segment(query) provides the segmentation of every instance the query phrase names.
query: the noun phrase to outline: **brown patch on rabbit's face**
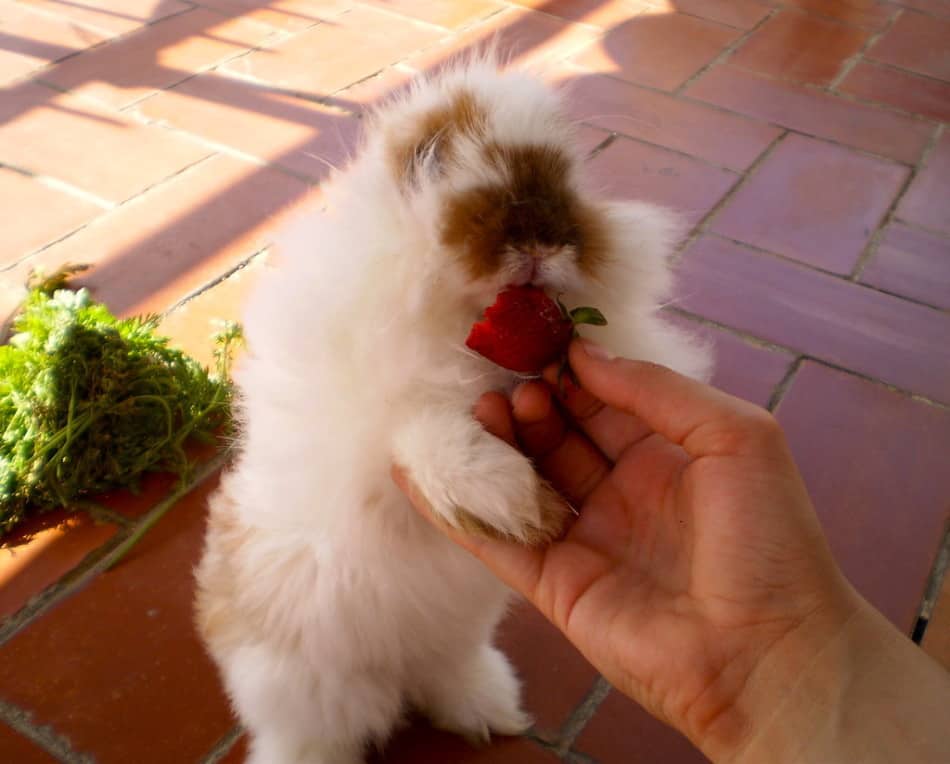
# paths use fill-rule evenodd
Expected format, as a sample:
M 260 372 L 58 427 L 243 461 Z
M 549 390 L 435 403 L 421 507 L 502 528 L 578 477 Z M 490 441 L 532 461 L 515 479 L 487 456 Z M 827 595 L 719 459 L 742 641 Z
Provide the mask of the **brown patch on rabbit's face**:
M 540 145 L 504 146 L 490 144 L 485 147 L 485 159 L 507 179 L 500 184 L 479 186 L 454 196 L 447 205 L 441 233 L 442 242 L 460 253 L 467 270 L 475 278 L 489 276 L 500 270 L 505 252 L 551 253 L 570 248 L 575 254 L 579 269 L 592 276 L 607 256 L 606 225 L 597 209 L 581 199 L 572 184 L 570 159 L 557 147 Z
M 417 183 L 421 163 L 427 155 L 433 154 L 438 165 L 452 161 L 455 143 L 460 135 L 477 136 L 484 134 L 487 117 L 485 111 L 470 92 L 461 90 L 454 94 L 444 107 L 435 109 L 424 115 L 417 128 L 411 135 L 402 137 L 392 145 L 390 153 L 394 174 L 409 187 Z

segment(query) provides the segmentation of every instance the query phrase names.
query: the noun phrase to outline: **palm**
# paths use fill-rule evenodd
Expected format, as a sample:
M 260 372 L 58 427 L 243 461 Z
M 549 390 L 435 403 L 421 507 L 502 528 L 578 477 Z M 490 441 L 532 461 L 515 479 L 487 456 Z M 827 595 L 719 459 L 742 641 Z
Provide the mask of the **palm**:
M 742 452 L 693 458 L 628 415 L 603 409 L 577 432 L 549 426 L 557 411 L 550 410 L 536 421 L 518 422 L 517 434 L 521 447 L 535 458 L 541 470 L 578 507 L 579 517 L 563 539 L 540 551 L 501 544 L 479 556 L 493 558 L 496 571 L 529 597 L 615 685 L 667 720 L 694 717 L 700 729 L 742 678 L 741 664 L 749 659 L 750 644 L 762 650 L 796 625 L 787 613 L 807 614 L 816 580 L 828 566 L 813 550 L 823 548 L 818 527 L 791 508 L 804 492 L 794 468 L 778 469 L 773 451 L 785 448 L 781 440 Z M 584 409 L 583 401 L 566 402 L 568 409 Z M 560 443 L 551 443 L 551 433 L 558 433 Z M 777 505 L 773 496 L 788 496 Z M 728 432 L 718 436 L 728 443 Z

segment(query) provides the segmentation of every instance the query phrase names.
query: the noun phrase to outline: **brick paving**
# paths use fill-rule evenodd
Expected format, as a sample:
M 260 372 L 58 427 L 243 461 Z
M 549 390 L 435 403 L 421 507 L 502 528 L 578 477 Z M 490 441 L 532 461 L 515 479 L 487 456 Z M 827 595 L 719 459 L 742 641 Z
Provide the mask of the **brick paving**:
M 950 8 L 945 0 L 87 0 L 0 0 L 0 183 L 5 234 L 0 250 L 0 314 L 14 306 L 28 270 L 79 261 L 95 265 L 82 281 L 121 315 L 156 310 L 175 341 L 206 360 L 212 321 L 239 316 L 239 304 L 267 260 L 270 239 L 284 217 L 319 202 L 319 185 L 353 148 L 364 109 L 409 78 L 497 35 L 513 63 L 533 65 L 552 81 L 567 85 L 593 179 L 609 194 L 672 205 L 694 227 L 677 258 L 681 284 L 669 315 L 707 335 L 719 351 L 715 384 L 774 410 L 786 429 L 838 559 L 855 585 L 906 633 L 923 633 L 922 646 L 950 667 L 950 586 L 935 574 L 950 515 L 946 454 L 950 448 Z M 192 569 L 200 547 L 206 497 L 218 477 L 214 460 L 192 489 L 173 496 L 168 476 L 152 476 L 140 495 L 112 494 L 95 515 L 54 513 L 32 520 L 0 545 L 0 762 L 241 762 L 246 744 L 191 626 Z M 550 625 L 524 605 L 506 620 L 498 637 L 526 680 L 526 701 L 538 722 L 531 735 L 476 750 L 417 721 L 373 762 L 699 762 L 705 759 L 685 741 L 610 688 Z M 176 504 L 118 566 L 107 570 L 111 552 L 165 500 Z

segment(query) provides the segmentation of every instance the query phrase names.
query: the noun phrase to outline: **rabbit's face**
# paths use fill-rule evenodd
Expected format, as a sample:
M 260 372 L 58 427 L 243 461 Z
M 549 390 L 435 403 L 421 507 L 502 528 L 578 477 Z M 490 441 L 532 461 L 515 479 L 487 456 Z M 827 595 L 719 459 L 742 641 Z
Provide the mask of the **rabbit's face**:
M 422 85 L 394 109 L 376 116 L 385 138 L 388 163 L 411 213 L 412 222 L 425 228 L 430 246 L 468 295 L 483 302 L 506 285 L 531 283 L 553 291 L 569 291 L 585 280 L 595 279 L 609 257 L 605 215 L 598 204 L 584 195 L 579 178 L 579 163 L 570 124 L 562 114 L 559 97 L 535 80 L 522 75 L 490 73 L 475 69 L 456 79 L 447 78 L 435 89 Z

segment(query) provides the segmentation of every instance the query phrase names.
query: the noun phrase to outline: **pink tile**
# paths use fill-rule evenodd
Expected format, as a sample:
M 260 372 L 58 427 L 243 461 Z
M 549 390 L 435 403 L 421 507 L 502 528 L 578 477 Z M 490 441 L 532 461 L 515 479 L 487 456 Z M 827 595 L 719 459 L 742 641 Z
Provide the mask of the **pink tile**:
M 687 89 L 686 95 L 752 117 L 913 164 L 918 160 L 932 133 L 932 125 L 870 105 L 857 103 L 811 88 L 780 82 L 726 65 L 720 65 L 707 72 Z
M 107 37 L 101 31 L 62 19 L 33 11 L 22 5 L 7 2 L 0 4 L 0 85 L 25 76 L 54 62 L 100 42 Z
M 0 545 L 0 618 L 5 618 L 20 609 L 34 597 L 74 569 L 85 557 L 100 547 L 114 535 L 117 529 L 115 525 L 106 523 L 98 524 L 83 512 L 71 513 L 58 510 L 31 516 L 25 519 L 15 528 L 3 535 Z
M 950 155 L 950 132 L 944 132 L 934 149 L 902 198 L 897 209 L 898 218 L 943 232 L 950 232 Z
M 359 123 L 353 116 L 218 72 L 199 75 L 140 103 L 134 108 L 141 114 L 266 161 L 275 163 L 315 180 L 324 178 L 333 166 L 341 166 L 355 146 Z
M 950 314 L 918 305 L 778 258 L 762 255 L 708 235 L 695 242 L 684 255 L 679 270 L 678 307 L 834 365 L 840 366 L 945 403 L 950 403 L 950 356 L 946 352 L 946 339 L 950 334 Z
M 6 218 L 4 226 L 4 240 L 0 262 L 0 267 L 10 265 L 37 249 L 67 234 L 91 220 L 102 211 L 101 207 L 43 184 L 37 180 L 5 168 L 0 168 L 0 199 L 4 200 Z
M 819 85 L 827 85 L 832 82 L 847 60 L 859 53 L 872 32 L 799 12 L 782 10 L 767 21 L 731 57 L 730 62 L 738 66 L 779 78 Z
M 643 708 L 614 689 L 587 725 L 575 743 L 574 748 L 600 762 L 661 762 L 665 764 L 708 764 L 708 759 L 702 754 L 684 737 L 646 712 Z
M 388 68 L 378 74 L 347 87 L 325 100 L 332 105 L 356 114 L 360 114 L 367 110 L 379 105 L 401 92 L 405 91 L 419 74 L 407 66 L 400 65 Z
M 950 121 L 950 84 L 862 60 L 839 85 L 839 90 L 866 100 L 882 103 L 935 120 Z
M 590 161 L 588 165 L 593 187 L 602 191 L 609 197 L 646 201 L 672 208 L 688 223 L 694 224 L 701 220 L 719 200 L 738 180 L 737 175 L 676 153 L 625 138 L 620 137 Z
M 413 719 L 409 726 L 397 732 L 381 752 L 375 752 L 368 758 L 368 764 L 479 764 L 555 764 L 559 759 L 535 743 L 524 738 L 494 738 L 488 746 L 473 747 L 459 737 L 434 729 L 420 719 Z M 221 764 L 241 764 L 246 761 L 248 744 L 247 736 L 243 735 L 221 760 Z
M 921 643 L 922 648 L 950 672 L 950 576 L 944 572 L 943 582 Z
M 677 11 L 741 29 L 750 29 L 767 16 L 770 10 L 768 5 L 758 0 L 647 0 L 655 12 L 673 12 Z
M 941 308 L 950 310 L 950 238 L 906 226 L 900 223 L 891 223 L 876 251 L 864 269 L 860 280 L 864 283 Z
M 230 63 L 225 67 L 229 71 L 293 91 L 315 94 L 329 94 L 371 75 L 444 37 L 446 32 L 367 7 L 359 7 L 334 19 L 331 23 L 322 24 Z
M 0 759 L 7 762 L 16 762 L 16 764 L 55 764 L 58 760 L 12 729 L 5 724 L 0 723 Z
M 121 202 L 207 156 L 211 150 L 161 129 L 139 124 L 120 114 L 98 107 L 72 95 L 62 94 L 35 84 L 27 83 L 7 91 L 0 101 L 0 161 L 64 181 L 80 189 L 112 202 Z
M 778 128 L 770 126 L 605 76 L 565 69 L 558 77 L 567 88 L 567 104 L 574 118 L 613 131 L 689 154 L 724 167 L 740 171 L 747 169 L 781 132 Z
M 164 315 L 158 329 L 159 333 L 170 338 L 173 346 L 182 349 L 202 364 L 213 366 L 216 346 L 212 340 L 213 335 L 219 330 L 222 322 L 228 320 L 241 322 L 245 301 L 267 267 L 266 255 L 262 255 L 215 285 Z M 238 361 L 243 355 L 245 348 L 237 347 L 233 357 Z
M 796 7 L 849 25 L 877 30 L 883 29 L 899 10 L 898 6 L 888 0 L 784 0 L 784 4 Z
M 596 680 L 598 674 L 565 637 L 532 606 L 522 602 L 515 607 L 499 628 L 497 643 L 510 658 L 523 682 L 524 708 L 534 717 L 536 728 L 548 737 L 554 736 L 567 719 L 571 711 L 584 699 Z
M 895 4 L 906 8 L 910 8 L 940 18 L 950 18 L 950 5 L 948 5 L 947 0 L 894 0 Z
M 672 312 L 669 318 L 676 324 L 685 328 L 712 346 L 715 361 L 711 384 L 724 391 L 764 407 L 769 403 L 773 393 L 790 369 L 794 359 L 794 354 L 756 344 L 727 331 Z
M 777 411 L 833 549 L 847 576 L 870 601 L 907 634 L 913 630 L 920 602 L 950 511 L 945 498 L 950 494 L 950 472 L 944 469 L 946 445 L 950 440 L 950 413 L 869 381 L 807 361 L 800 369 Z
M 571 24 L 553 16 L 520 8 L 510 8 L 491 17 L 485 21 L 441 42 L 430 49 L 408 59 L 406 63 L 417 71 L 433 71 L 485 49 L 495 43 L 500 57 L 505 64 L 517 67 L 528 67 L 537 71 L 563 60 L 598 36 L 598 30 L 578 24 Z
M 950 81 L 950 20 L 938 19 L 919 13 L 910 11 L 903 13 L 895 23 L 866 53 L 867 58 L 886 63 L 921 74 L 937 78 L 946 81 Z
M 153 763 L 197 761 L 234 723 L 216 671 L 194 632 L 192 609 L 193 573 L 203 542 L 205 505 L 214 480 L 187 496 L 144 536 L 118 566 L 98 577 L 8 641 L 0 650 L 0 677 L 5 699 L 32 713 L 35 725 L 49 725 L 68 739 L 74 748 L 103 764 Z
M 662 13 L 653 15 L 644 14 L 610 29 L 602 40 L 597 41 L 572 58 L 573 62 L 587 70 L 610 73 L 623 80 L 664 90 L 672 91 L 708 64 L 740 36 L 740 31 L 680 13 Z
M 240 17 L 267 25 L 271 27 L 289 32 L 297 32 L 325 21 L 332 20 L 341 13 L 352 8 L 354 4 L 348 0 L 265 0 L 202 0 L 201 5 L 211 8 L 231 17 Z
M 368 764 L 482 764 L 557 764 L 560 759 L 537 744 L 524 738 L 495 738 L 488 746 L 474 747 L 458 736 L 435 730 L 421 721 L 400 732 L 391 740 L 382 753 L 369 757 Z
M 291 213 L 311 192 L 308 185 L 281 172 L 222 156 L 214 157 L 106 215 L 67 240 L 45 250 L 29 262 L 51 270 L 66 262 L 87 262 L 96 266 L 75 283 L 89 286 L 95 295 L 120 314 L 165 310 L 188 293 L 210 281 L 266 246 L 272 239 L 283 215 Z
M 83 53 L 63 63 L 44 75 L 44 79 L 58 86 L 95 99 L 115 108 L 121 108 L 155 91 L 171 86 L 200 70 L 222 62 L 264 42 L 274 31 L 272 27 L 243 19 L 229 19 L 210 10 L 200 8 L 154 23 L 109 45 Z
M 878 227 L 909 173 L 908 169 L 893 163 L 857 154 L 842 147 L 798 135 L 789 135 L 729 201 L 712 223 L 712 231 L 843 275 L 850 273 L 871 236 Z
M 125 34 L 146 24 L 190 9 L 194 7 L 180 0 L 98 0 L 83 0 L 79 2 L 60 0 L 16 0 L 30 6 L 68 21 L 93 27 L 114 34 Z
M 504 8 L 503 4 L 494 0 L 363 0 L 368 4 L 408 17 L 454 30 L 477 22 Z
M 635 0 L 511 0 L 514 4 L 535 10 L 569 21 L 609 28 L 638 15 L 649 7 L 646 3 Z

